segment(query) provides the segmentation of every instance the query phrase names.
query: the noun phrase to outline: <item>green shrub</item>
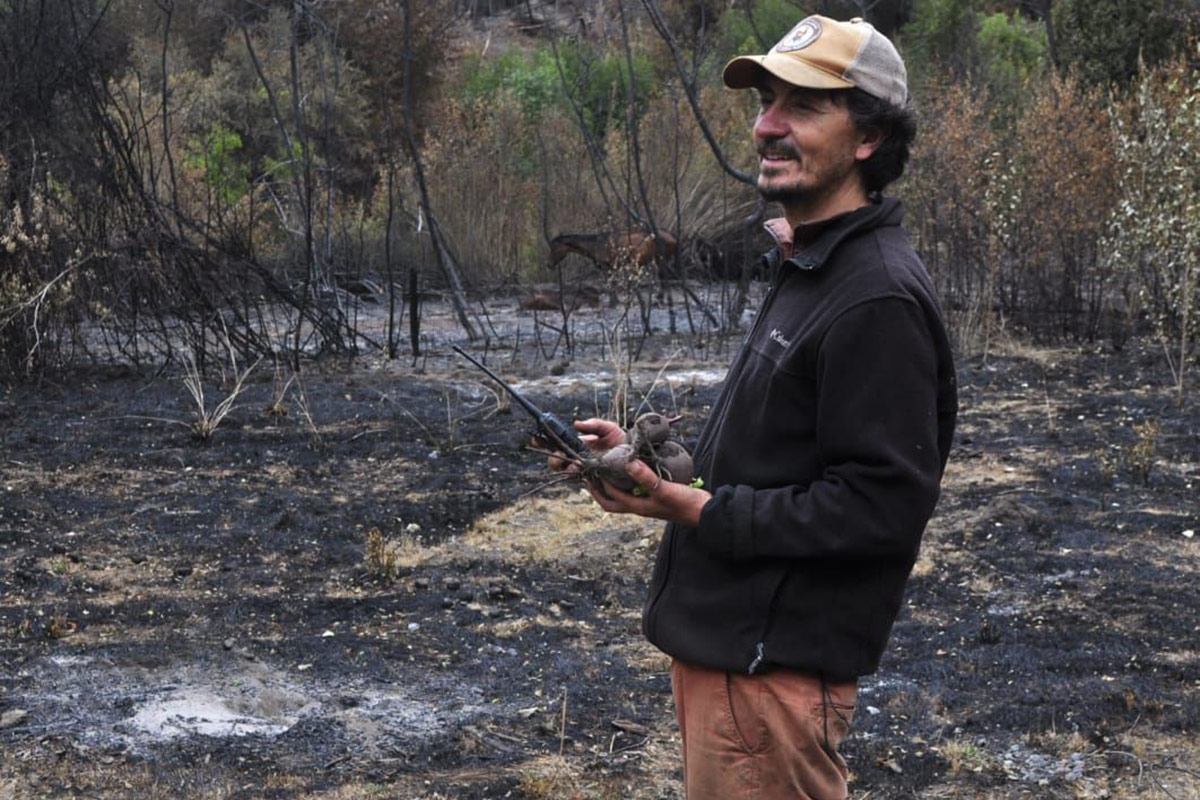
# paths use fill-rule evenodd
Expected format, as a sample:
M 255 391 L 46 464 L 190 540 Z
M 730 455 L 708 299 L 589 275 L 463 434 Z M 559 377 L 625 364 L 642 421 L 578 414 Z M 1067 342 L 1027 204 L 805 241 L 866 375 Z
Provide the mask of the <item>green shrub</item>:
M 1017 15 L 1010 16 L 1002 11 L 982 18 L 977 38 L 981 61 L 994 97 L 1006 100 L 1013 98 L 1027 80 L 1042 70 L 1046 64 L 1047 36 L 1044 26 Z
M 976 37 L 979 26 L 976 0 L 915 0 L 911 21 L 902 29 L 905 56 L 910 74 L 910 84 L 921 84 L 940 69 L 948 70 L 954 79 L 960 79 L 974 72 L 978 65 L 979 54 Z
M 500 93 L 508 94 L 518 101 L 527 115 L 535 118 L 551 108 L 569 112 L 571 106 L 566 91 L 582 109 L 586 122 L 598 138 L 602 138 L 609 124 L 622 125 L 628 112 L 628 79 L 625 58 L 620 53 L 594 54 L 574 44 L 563 44 L 558 47 L 558 57 L 550 47 L 525 50 L 512 49 L 491 60 L 474 55 L 465 64 L 459 95 L 469 103 L 481 100 L 494 103 Z M 634 92 L 638 100 L 637 113 L 641 113 L 657 84 L 652 63 L 644 54 L 634 53 L 632 60 Z
M 552 50 L 544 48 L 525 51 L 513 48 L 491 61 L 473 53 L 464 66 L 461 91 L 465 100 L 472 102 L 482 99 L 494 99 L 499 92 L 510 92 L 521 104 L 527 113 L 536 114 L 555 102 L 561 94 L 561 81 Z
M 764 52 L 790 30 L 804 16 L 793 3 L 782 0 L 756 0 L 749 15 L 742 7 L 729 9 L 721 19 L 719 29 L 720 53 L 730 55 Z
M 1152 65 L 1171 52 L 1182 29 L 1175 26 L 1163 0 L 1060 0 L 1054 5 L 1053 17 L 1059 66 L 1077 71 L 1087 83 L 1094 84 L 1126 83 L 1137 74 L 1139 60 Z
M 199 172 L 204 183 L 210 187 L 225 206 L 232 206 L 249 191 L 249 165 L 239 161 L 238 155 L 242 148 L 242 140 L 238 133 L 219 123 L 214 123 L 203 139 L 194 139 L 190 141 L 183 157 L 183 162 L 186 168 Z

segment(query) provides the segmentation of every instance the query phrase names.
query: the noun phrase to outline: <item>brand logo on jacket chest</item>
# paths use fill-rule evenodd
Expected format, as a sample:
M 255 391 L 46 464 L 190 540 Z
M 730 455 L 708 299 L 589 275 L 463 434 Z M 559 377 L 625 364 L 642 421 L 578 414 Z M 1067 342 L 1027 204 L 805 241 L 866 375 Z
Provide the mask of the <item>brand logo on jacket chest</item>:
M 790 347 L 791 341 L 784 337 L 781 331 L 777 328 L 773 328 L 769 335 L 770 339 L 779 345 L 785 348 Z

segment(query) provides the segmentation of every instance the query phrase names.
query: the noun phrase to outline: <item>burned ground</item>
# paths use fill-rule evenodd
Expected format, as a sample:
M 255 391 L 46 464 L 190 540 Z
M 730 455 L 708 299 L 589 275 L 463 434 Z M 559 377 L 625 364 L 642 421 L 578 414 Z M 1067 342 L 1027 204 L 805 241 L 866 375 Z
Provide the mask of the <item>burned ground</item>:
M 431 358 L 423 371 L 370 360 L 322 363 L 304 374 L 304 405 L 294 389 L 282 415 L 272 412 L 272 378 L 262 369 L 208 444 L 193 441 L 179 381 L 111 369 L 5 391 L 0 405 L 0 797 L 680 798 L 666 660 L 639 637 L 639 611 L 659 529 L 653 523 L 603 516 L 574 485 L 522 496 L 548 477 L 537 458 L 518 447 L 528 425 L 474 375 L 447 356 Z M 856 798 L 1188 798 L 1200 796 L 1200 629 L 1195 530 L 1200 526 L 1200 410 L 1171 403 L 1170 376 L 1154 355 L 1131 349 L 1119 353 L 1027 350 L 960 360 L 961 424 L 944 491 L 882 669 L 865 681 L 847 748 Z M 500 361 L 539 401 L 561 413 L 590 415 L 606 404 L 604 364 L 573 363 L 555 389 L 530 366 Z M 650 393 L 655 406 L 684 412 L 684 439 L 695 435 L 716 385 L 693 377 L 717 364 L 675 362 L 662 374 L 694 376 Z M 635 370 L 635 387 L 649 388 L 661 363 Z

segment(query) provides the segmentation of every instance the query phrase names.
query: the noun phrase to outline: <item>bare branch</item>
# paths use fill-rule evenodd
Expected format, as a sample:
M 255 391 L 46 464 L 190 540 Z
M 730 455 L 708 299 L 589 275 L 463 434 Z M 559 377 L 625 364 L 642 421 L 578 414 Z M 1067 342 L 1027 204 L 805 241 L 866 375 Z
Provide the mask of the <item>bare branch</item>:
M 711 131 L 699 104 L 698 93 L 695 82 L 684 68 L 678 45 L 654 0 L 642 0 L 653 26 L 670 51 L 676 71 L 684 90 L 695 119 L 705 139 L 718 162 L 725 172 L 740 182 L 750 185 L 755 185 L 755 179 L 752 174 L 739 170 L 730 164 Z

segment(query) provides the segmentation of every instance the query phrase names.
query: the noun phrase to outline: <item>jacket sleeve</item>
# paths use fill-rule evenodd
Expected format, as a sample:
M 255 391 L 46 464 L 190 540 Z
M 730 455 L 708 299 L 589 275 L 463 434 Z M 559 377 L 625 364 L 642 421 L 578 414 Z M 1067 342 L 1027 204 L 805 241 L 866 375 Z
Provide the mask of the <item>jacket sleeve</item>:
M 701 546 L 723 557 L 741 561 L 760 556 L 802 558 L 851 558 L 914 554 L 938 497 L 943 463 L 938 451 L 937 364 L 933 335 L 922 307 L 911 298 L 890 296 L 861 303 L 838 316 L 820 342 L 817 357 L 818 396 L 816 438 L 823 473 L 811 484 L 759 489 L 743 485 L 719 487 L 702 512 L 696 535 Z

